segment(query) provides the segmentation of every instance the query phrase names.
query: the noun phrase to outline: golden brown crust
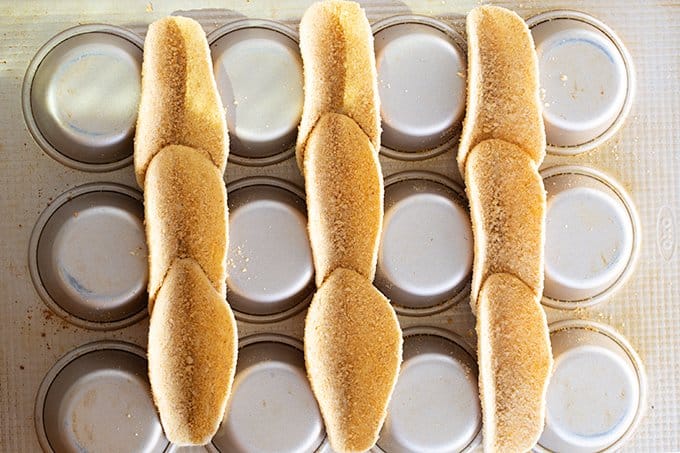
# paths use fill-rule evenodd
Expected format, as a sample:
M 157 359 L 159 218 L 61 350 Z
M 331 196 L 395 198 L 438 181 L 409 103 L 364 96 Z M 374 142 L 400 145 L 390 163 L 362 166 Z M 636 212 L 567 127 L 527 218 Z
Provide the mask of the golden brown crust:
M 235 321 L 231 310 L 221 294 L 216 291 L 197 262 L 192 259 L 178 259 L 173 261 L 164 283 L 158 293 L 150 321 L 148 350 L 149 374 L 154 397 L 166 435 L 173 443 L 181 445 L 205 444 L 212 438 L 222 420 L 234 375 L 238 341 Z
M 374 278 L 383 214 L 383 181 L 377 156 L 366 136 L 353 120 L 344 115 L 330 113 L 322 116 L 310 136 L 304 163 L 305 183 L 307 191 L 308 225 L 315 266 L 317 287 L 321 284 L 334 269 L 341 267 L 354 270 L 370 281 Z
M 552 358 L 545 314 L 540 304 L 540 298 L 517 277 L 502 272 L 488 276 L 480 292 L 477 319 L 480 393 L 483 411 L 484 441 L 484 450 L 491 452 L 524 452 L 530 450 L 536 443 L 542 431 L 545 411 L 545 397 L 552 366 Z
M 330 0 L 313 4 L 305 13 L 300 24 L 300 45 L 304 68 L 304 107 L 297 140 L 296 155 L 299 167 L 303 170 L 304 154 L 310 134 L 321 116 L 326 113 L 340 113 L 352 118 L 367 136 L 375 151 L 379 151 L 381 131 L 376 69 L 372 34 L 369 22 L 358 3 L 338 0 Z
M 218 294 L 226 298 L 227 212 L 226 189 L 220 172 L 203 152 L 180 145 L 172 145 L 164 148 L 154 157 L 146 172 L 145 195 L 145 213 L 147 242 L 149 250 L 149 301 L 151 310 L 155 297 L 172 262 L 177 258 L 192 257 L 203 270 Z
M 313 391 L 319 403 L 331 444 L 335 451 L 357 452 L 367 450 L 373 446 L 386 416 L 386 409 L 397 378 L 401 360 L 402 342 L 401 332 L 397 318 L 387 299 L 363 276 L 351 270 L 339 268 L 332 273 L 315 294 L 307 315 L 304 341 L 306 365 Z
M 467 161 L 465 178 L 474 236 L 474 253 L 473 276 L 471 291 L 471 303 L 474 309 L 479 290 L 488 276 L 497 273 L 507 273 L 517 276 L 537 295 L 542 295 L 544 272 L 544 225 L 546 198 L 543 182 L 528 154 L 513 144 L 498 140 L 487 140 L 478 144 L 472 151 Z
M 135 139 L 135 171 L 138 183 L 143 189 L 146 170 L 154 155 L 168 145 L 183 145 L 205 151 L 219 170 L 224 173 L 228 151 L 228 142 L 225 115 L 213 75 L 212 63 L 206 38 L 201 26 L 191 19 L 180 17 L 167 17 L 151 24 L 146 37 L 142 74 L 142 87 Z
M 524 21 L 514 12 L 496 6 L 483 6 L 474 9 L 468 14 L 467 23 L 468 45 L 468 100 L 458 156 L 458 163 L 461 174 L 465 173 L 467 156 L 477 144 L 488 139 L 500 139 L 518 146 L 530 155 L 538 167 L 545 154 L 545 137 L 539 92 L 538 65 L 532 37 Z

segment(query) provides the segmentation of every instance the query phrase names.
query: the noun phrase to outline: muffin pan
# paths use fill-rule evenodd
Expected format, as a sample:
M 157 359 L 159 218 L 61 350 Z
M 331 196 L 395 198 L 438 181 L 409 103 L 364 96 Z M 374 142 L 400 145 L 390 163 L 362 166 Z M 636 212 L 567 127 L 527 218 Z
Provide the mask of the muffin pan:
M 292 453 L 312 453 L 318 450 L 325 441 L 325 433 L 320 412 L 306 376 L 302 344 L 293 338 L 277 335 L 263 334 L 243 338 L 240 343 L 238 364 L 232 391 L 223 421 L 211 444 L 220 452 L 245 453 L 250 451 Z
M 632 105 L 635 84 L 632 60 L 624 45 L 612 30 L 600 21 L 583 13 L 568 11 L 555 11 L 533 17 L 528 22 L 534 39 L 538 57 L 542 100 L 544 104 L 543 114 L 549 151 L 555 154 L 572 155 L 595 148 L 611 137 L 623 123 Z
M 24 80 L 23 95 L 23 107 L 26 124 L 37 143 L 51 156 L 63 164 L 85 171 L 107 171 L 126 166 L 132 162 L 132 146 L 141 86 L 142 39 L 137 35 L 121 28 L 107 25 L 87 25 L 75 27 L 57 35 L 40 49 L 29 66 Z
M 446 23 L 429 17 L 408 15 L 391 17 L 375 23 L 373 27 L 382 122 L 382 152 L 388 156 L 408 160 L 428 158 L 456 147 L 465 108 L 465 74 L 466 70 L 465 41 Z
M 256 177 L 239 180 L 228 185 L 229 225 L 228 278 L 228 300 L 237 318 L 253 322 L 274 321 L 285 318 L 305 307 L 302 302 L 309 302 L 314 286 L 314 270 L 308 236 L 306 210 L 303 193 L 298 187 L 286 181 L 272 178 Z
M 385 180 L 385 215 L 379 250 L 375 284 L 392 301 L 398 313 L 408 315 L 425 315 L 442 311 L 468 295 L 473 253 L 471 224 L 463 189 L 443 176 L 425 172 L 405 172 L 392 175 Z
M 556 166 L 542 172 L 547 193 L 544 304 L 558 308 L 576 308 L 595 304 L 605 299 L 625 282 L 631 273 L 639 245 L 639 223 L 636 212 L 629 197 L 619 185 L 602 173 L 588 167 Z
M 208 33 L 217 84 L 227 112 L 231 151 L 226 173 L 230 218 L 228 299 L 237 316 L 240 338 L 237 377 L 224 421 L 211 444 L 196 449 L 167 445 L 149 393 L 143 349 L 120 341 L 90 342 L 106 337 L 146 345 L 146 257 L 142 205 L 131 166 L 143 33 L 151 19 L 173 12 L 164 3 L 149 15 L 139 10 L 99 15 L 86 8 L 77 21 L 137 24 L 136 33 L 111 25 L 81 25 L 63 32 L 63 23 L 47 23 L 41 36 L 29 22 L 21 25 L 30 37 L 22 55 L 24 132 L 17 104 L 1 116 L 10 138 L 0 152 L 26 145 L 22 156 L 0 167 L 9 207 L 0 218 L 10 263 L 27 263 L 33 286 L 10 265 L 5 320 L 7 375 L 0 376 L 0 387 L 8 390 L 0 445 L 12 451 L 36 451 L 36 435 L 23 425 L 33 415 L 39 445 L 46 451 L 295 451 L 330 452 L 320 416 L 305 376 L 301 341 L 306 307 L 315 288 L 301 176 L 292 155 L 302 104 L 302 70 L 296 30 L 303 6 L 270 9 L 249 5 L 247 15 L 278 20 L 245 19 L 240 14 L 213 10 L 180 12 L 200 21 Z M 668 363 L 677 344 L 656 330 L 677 328 L 671 301 L 678 299 L 677 206 L 678 169 L 671 151 L 680 145 L 667 131 L 637 117 L 663 118 L 641 90 L 634 119 L 627 118 L 637 85 L 632 60 L 621 40 L 607 25 L 582 12 L 550 11 L 553 2 L 516 6 L 530 24 L 538 51 L 549 155 L 541 171 L 548 197 L 544 304 L 549 321 L 556 369 L 549 385 L 546 427 L 535 451 L 677 450 L 680 395 Z M 481 441 L 473 317 L 468 302 L 473 243 L 466 198 L 454 160 L 465 105 L 466 61 L 463 15 L 475 4 L 428 4 L 409 11 L 398 4 L 365 4 L 374 32 L 383 128 L 381 158 L 385 180 L 385 217 L 375 284 L 392 300 L 405 334 L 404 363 L 375 453 L 478 450 Z M 648 78 L 663 68 L 660 50 L 678 45 L 651 33 L 652 59 L 637 58 L 642 48 L 629 38 L 650 31 L 632 18 L 647 9 L 636 5 L 602 7 L 587 1 L 582 8 L 616 26 Z M 656 81 L 668 98 L 680 92 L 678 83 Z M 47 207 L 36 199 L 43 192 L 58 195 Z M 50 314 L 55 313 L 76 328 L 59 328 Z M 658 21 L 672 25 L 659 11 L 649 12 Z M 54 351 L 37 340 L 43 330 Z M 119 169 L 104 176 L 87 173 Z
M 217 87 L 226 110 L 230 142 L 230 161 L 247 165 L 267 165 L 287 158 L 292 155 L 302 111 L 303 95 L 302 63 L 296 31 L 276 22 L 263 20 L 241 20 L 222 26 L 210 34 L 209 39 Z
M 94 183 L 77 187 L 57 197 L 40 216 L 33 230 L 29 247 L 29 268 L 36 290 L 50 309 L 69 322 L 82 327 L 98 330 L 117 329 L 136 322 L 146 315 L 148 270 L 147 263 L 147 249 L 144 232 L 142 196 L 136 190 L 120 185 L 108 183 Z
M 417 452 L 426 451 L 451 452 L 472 451 L 481 442 L 481 409 L 478 394 L 476 357 L 463 339 L 445 330 L 423 327 L 413 327 L 404 331 L 403 363 L 393 396 L 389 404 L 387 417 L 375 450 L 382 452 Z
M 47 373 L 38 391 L 35 412 L 35 422 L 40 444 L 44 451 L 59 453 L 91 451 L 103 452 L 128 451 L 151 453 L 162 451 L 168 444 L 150 394 L 145 353 L 140 347 L 128 343 L 112 341 L 103 341 L 85 345 L 70 352 L 60 359 Z
M 551 325 L 551 341 L 555 364 L 547 392 L 545 429 L 539 441 L 537 451 L 557 451 L 586 452 L 612 450 L 619 446 L 631 435 L 640 419 L 646 399 L 646 378 L 642 364 L 637 354 L 625 339 L 608 326 L 588 321 L 567 321 Z

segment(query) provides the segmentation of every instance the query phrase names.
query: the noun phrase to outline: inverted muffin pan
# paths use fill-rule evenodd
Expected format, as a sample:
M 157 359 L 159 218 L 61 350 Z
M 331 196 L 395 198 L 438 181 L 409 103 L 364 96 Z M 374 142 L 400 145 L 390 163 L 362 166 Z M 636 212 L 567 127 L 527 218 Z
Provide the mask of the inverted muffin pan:
M 457 147 L 466 101 L 466 42 L 454 29 L 444 22 L 424 16 L 405 15 L 393 17 L 377 22 L 373 26 L 376 63 L 382 122 L 382 152 L 391 157 L 407 160 L 424 159 Z
M 288 317 L 304 308 L 304 304 L 309 302 L 314 288 L 314 269 L 307 230 L 307 221 L 304 194 L 300 188 L 284 180 L 274 178 L 255 177 L 238 180 L 228 185 L 229 225 L 228 275 L 227 280 L 229 303 L 236 313 L 237 319 L 253 322 L 272 322 Z
M 130 344 L 110 341 L 87 344 L 67 353 L 47 373 L 37 392 L 35 419 L 39 442 L 45 451 L 89 451 L 330 452 L 319 410 L 307 382 L 301 341 L 304 313 L 314 291 L 314 267 L 308 239 L 305 196 L 293 155 L 303 96 L 302 67 L 295 27 L 270 20 L 238 19 L 216 27 L 208 35 L 218 89 L 225 107 L 230 137 L 230 160 L 225 177 L 230 209 L 227 296 L 240 326 L 239 362 L 225 417 L 211 444 L 191 449 L 169 445 L 161 430 L 149 391 L 143 349 Z M 404 328 L 404 362 L 375 453 L 474 451 L 481 444 L 481 410 L 478 396 L 474 322 L 468 306 L 473 247 L 467 199 L 454 163 L 465 105 L 466 46 L 460 21 L 407 14 L 370 17 L 373 24 L 383 127 L 381 155 L 385 177 L 385 213 L 375 284 L 391 301 Z M 73 187 L 51 202 L 35 222 L 29 245 L 28 267 L 37 293 L 49 310 L 84 331 L 121 329 L 145 335 L 147 263 L 141 194 L 126 185 L 98 182 L 77 186 L 81 173 L 75 173 Z M 119 169 L 131 181 L 132 140 L 139 89 L 142 38 L 129 31 L 106 25 L 84 25 L 56 35 L 34 56 L 23 83 L 23 108 L 27 127 L 42 150 L 61 163 L 84 172 Z M 612 175 L 564 160 L 553 166 L 551 159 L 541 172 L 547 192 L 546 276 L 544 298 L 549 320 L 575 317 L 572 311 L 609 301 L 633 274 L 640 247 L 641 221 L 631 198 Z M 555 367 L 548 391 L 546 428 L 535 450 L 593 452 L 617 449 L 634 434 L 646 407 L 647 383 L 643 365 L 631 344 L 612 328 L 593 320 L 569 320 L 550 324 Z M 555 11 L 528 19 L 538 50 L 549 153 L 571 155 L 600 146 L 617 132 L 630 109 L 636 82 L 630 56 L 612 29 L 582 12 Z
M 639 248 L 640 225 L 636 211 L 629 197 L 620 185 L 604 174 L 591 168 L 574 166 L 556 166 L 541 172 L 547 193 L 544 304 L 558 308 L 576 308 L 593 305 L 604 300 L 623 285 L 632 272 Z
M 246 165 L 269 165 L 287 158 L 293 154 L 298 125 L 301 117 L 303 100 L 303 74 L 297 34 L 293 29 L 273 21 L 248 19 L 230 23 L 215 30 L 208 36 L 217 86 L 226 111 L 230 145 L 230 161 Z
M 386 420 L 377 443 L 376 452 L 428 451 L 451 452 L 473 451 L 481 442 L 481 409 L 478 393 L 476 357 L 463 338 L 445 330 L 425 327 L 413 327 L 404 331 L 403 363 L 389 407 Z
M 463 188 L 439 174 L 424 172 L 405 172 L 392 175 L 385 180 L 385 214 L 379 250 L 375 284 L 392 301 L 397 312 L 406 315 L 426 315 L 442 311 L 469 295 L 469 282 L 472 269 L 473 248 L 471 224 Z
M 84 25 L 67 30 L 54 37 L 41 48 L 30 63 L 24 80 L 22 101 L 25 121 L 34 139 L 46 153 L 61 163 L 83 171 L 108 171 L 129 165 L 132 161 L 134 128 L 136 121 L 141 85 L 141 66 L 143 41 L 139 36 L 125 29 L 108 25 Z
M 627 340 L 610 327 L 593 321 L 570 320 L 556 323 L 550 326 L 552 348 L 555 362 L 546 397 L 546 419 L 544 431 L 538 443 L 537 452 L 556 451 L 585 452 L 615 450 L 633 433 L 643 413 L 646 401 L 646 375 L 640 359 Z
M 39 217 L 30 239 L 28 259 L 30 273 L 37 291 L 49 309 L 73 324 L 93 330 L 108 330 L 120 328 L 137 322 L 146 315 L 148 270 L 147 248 L 144 234 L 142 197 L 139 192 L 126 186 L 109 183 L 93 183 L 77 187 L 57 197 Z
M 262 334 L 244 338 L 240 341 L 238 362 L 231 395 L 228 402 L 224 419 L 211 444 L 220 452 L 246 453 L 250 451 L 273 451 L 291 453 L 312 453 L 319 450 L 326 441 L 322 418 L 306 375 L 302 345 L 298 340 L 281 335 Z
M 544 118 L 549 152 L 560 155 L 573 155 L 596 148 L 614 135 L 624 122 L 632 105 L 635 88 L 635 73 L 630 55 L 618 36 L 604 23 L 586 14 L 573 11 L 554 11 L 535 16 L 527 21 L 534 39 L 538 56 L 541 90 L 541 99 L 544 104 Z
M 38 390 L 34 417 L 39 442 L 44 451 L 58 453 L 92 451 L 132 451 L 148 453 L 162 451 L 169 443 L 165 437 L 151 396 L 147 375 L 147 364 L 144 350 L 135 345 L 116 341 L 103 341 L 84 345 L 66 354 L 49 370 Z

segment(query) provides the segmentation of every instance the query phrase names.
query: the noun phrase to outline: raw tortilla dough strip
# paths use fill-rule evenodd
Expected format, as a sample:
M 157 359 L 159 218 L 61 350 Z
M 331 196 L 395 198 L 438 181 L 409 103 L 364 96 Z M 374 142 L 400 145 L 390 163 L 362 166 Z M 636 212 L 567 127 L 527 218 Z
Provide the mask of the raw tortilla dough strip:
M 397 380 L 402 354 L 402 338 L 397 317 L 387 299 L 363 276 L 352 270 L 337 268 L 326 280 L 315 295 L 307 315 L 304 341 L 307 370 L 313 391 L 317 398 L 333 450 L 340 452 L 362 452 L 371 448 L 377 441 L 380 429 L 386 417 L 386 408 Z
M 234 377 L 238 344 L 237 328 L 232 311 L 226 301 L 227 205 L 223 174 L 228 152 L 228 141 L 225 117 L 214 79 L 207 41 L 201 26 L 192 19 L 169 16 L 150 25 L 145 43 L 141 97 L 135 141 L 135 169 L 138 182 L 145 190 L 145 214 L 147 241 L 149 248 L 149 302 L 150 319 L 148 353 L 151 389 L 167 438 L 177 445 L 201 445 L 210 441 L 222 420 Z
M 309 231 L 316 273 L 316 283 L 318 288 L 332 271 L 339 267 L 355 270 L 369 281 L 374 279 L 383 215 L 383 181 L 378 160 L 368 139 L 352 119 L 342 114 L 329 113 L 322 116 L 311 134 L 304 164 L 307 199 Z
M 170 145 L 155 156 L 148 168 L 145 187 L 145 218 L 147 240 L 149 251 L 149 308 L 151 313 L 156 295 L 172 263 L 179 257 L 192 257 L 202 268 L 218 293 L 224 298 L 226 294 L 227 216 L 227 194 L 222 175 L 205 154 L 197 150 L 179 145 Z
M 150 24 L 146 37 L 142 73 L 142 87 L 135 139 L 135 151 L 134 166 L 138 184 L 144 188 L 146 170 L 154 156 L 168 145 L 182 145 L 206 152 L 219 171 L 224 174 L 229 148 L 225 112 L 222 105 L 214 78 L 210 54 L 204 31 L 196 21 L 182 17 L 167 17 Z
M 480 377 L 480 390 L 482 398 L 484 450 L 490 452 L 527 452 L 537 443 L 543 428 L 545 409 L 545 399 L 549 377 L 552 367 L 552 357 L 545 313 L 533 291 L 515 276 L 499 272 L 487 278 L 480 293 L 477 317 L 478 350 Z
M 304 173 L 307 193 L 310 237 L 316 271 L 317 291 L 310 305 L 305 327 L 305 357 L 309 380 L 324 419 L 331 446 L 337 452 L 358 452 L 370 449 L 377 440 L 399 372 L 402 352 L 402 335 L 396 315 L 390 303 L 371 283 L 374 276 L 383 215 L 383 179 L 378 158 L 380 127 L 373 39 L 368 21 L 357 3 L 332 0 L 312 5 L 304 15 L 300 28 L 300 39 L 304 68 L 305 100 L 297 147 L 298 164 Z
M 174 261 L 157 297 L 150 324 L 148 349 L 149 375 L 154 400 L 159 410 L 163 428 L 168 439 L 178 445 L 203 445 L 210 441 L 222 421 L 234 377 L 238 342 L 235 319 L 231 310 L 220 293 L 216 291 L 199 265 L 191 257 Z
M 542 294 L 544 275 L 544 256 L 546 196 L 542 179 L 535 169 L 529 156 L 515 145 L 501 140 L 492 139 L 481 142 L 472 151 L 467 161 L 467 170 L 465 174 L 466 188 L 470 203 L 470 210 L 474 236 L 474 258 L 471 291 L 471 304 L 474 312 L 478 294 L 486 278 L 495 273 L 509 273 L 518 277 L 537 295 Z
M 532 38 L 526 24 L 515 13 L 499 7 L 485 6 L 474 9 L 468 16 L 468 104 L 458 156 L 459 168 L 465 179 L 470 204 L 475 246 L 471 302 L 477 321 L 479 375 L 483 417 L 484 451 L 523 452 L 532 448 L 542 432 L 545 413 L 545 396 L 552 365 L 552 356 L 545 313 L 540 305 L 543 288 L 543 251 L 545 232 L 545 193 L 538 169 L 544 157 L 545 142 L 538 85 L 538 66 Z
M 546 144 L 539 90 L 538 62 L 530 32 L 524 21 L 515 13 L 503 8 L 492 6 L 474 8 L 467 16 L 468 54 L 468 91 L 467 106 L 458 155 L 459 171 L 464 175 L 468 154 L 478 143 L 491 138 L 500 139 L 516 145 L 529 154 L 537 168 L 544 158 Z
M 323 114 L 331 112 L 343 114 L 353 119 L 368 138 L 377 154 L 379 150 L 381 130 L 376 68 L 372 32 L 363 10 L 358 3 L 346 1 L 324 1 L 313 4 L 305 13 L 300 24 L 300 46 L 304 67 L 304 106 L 297 139 L 296 156 L 299 168 L 304 172 L 304 155 L 308 140 L 312 130 Z

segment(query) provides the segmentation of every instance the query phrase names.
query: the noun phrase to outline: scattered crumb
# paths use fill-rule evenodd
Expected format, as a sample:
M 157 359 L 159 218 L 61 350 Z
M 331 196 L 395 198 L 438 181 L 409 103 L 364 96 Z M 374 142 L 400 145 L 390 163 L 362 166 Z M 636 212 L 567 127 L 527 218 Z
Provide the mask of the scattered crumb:
M 153 3 L 152 2 L 148 2 L 146 5 L 146 9 L 145 7 L 147 13 L 150 13 L 154 11 L 153 7 Z
M 560 75 L 560 79 L 562 82 L 566 82 L 568 79 L 567 75 L 563 74 Z

